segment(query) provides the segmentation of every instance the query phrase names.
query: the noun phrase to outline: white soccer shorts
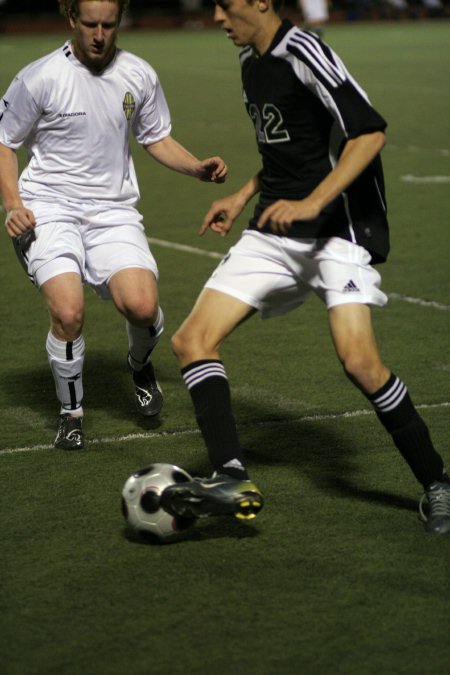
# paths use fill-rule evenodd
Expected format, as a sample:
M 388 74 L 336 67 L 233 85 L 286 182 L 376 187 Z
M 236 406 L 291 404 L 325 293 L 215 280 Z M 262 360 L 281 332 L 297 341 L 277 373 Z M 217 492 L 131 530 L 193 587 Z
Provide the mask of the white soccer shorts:
M 139 268 L 150 269 L 158 280 L 157 264 L 150 251 L 142 221 L 142 217 L 136 209 L 130 205 L 68 202 L 62 204 L 39 201 L 26 202 L 26 207 L 32 210 L 36 219 L 36 239 L 27 253 L 26 265 L 30 278 L 39 287 L 52 278 L 62 273 L 71 272 L 78 273 L 84 282 L 89 283 L 103 299 L 109 299 L 110 295 L 107 284 L 115 273 L 126 268 Z
M 236 245 L 232 247 L 204 286 L 232 296 L 259 310 L 263 318 L 284 314 L 304 303 L 312 291 L 330 308 L 341 304 L 356 303 L 384 306 L 388 297 L 380 290 L 381 276 L 370 264 L 370 254 L 362 247 L 337 237 L 326 239 L 297 239 L 261 233 L 253 230 L 246 230 Z

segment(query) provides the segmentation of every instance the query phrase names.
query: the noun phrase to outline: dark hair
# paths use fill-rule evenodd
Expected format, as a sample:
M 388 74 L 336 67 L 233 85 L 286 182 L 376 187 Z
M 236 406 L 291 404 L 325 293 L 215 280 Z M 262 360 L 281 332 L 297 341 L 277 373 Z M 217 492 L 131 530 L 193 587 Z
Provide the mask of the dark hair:
M 76 18 L 79 14 L 79 6 L 80 2 L 90 0 L 58 0 L 59 5 L 61 13 L 68 18 Z M 119 9 L 119 17 L 121 17 L 123 13 L 127 8 L 129 4 L 130 0 L 104 0 L 109 2 L 113 2 L 118 5 Z

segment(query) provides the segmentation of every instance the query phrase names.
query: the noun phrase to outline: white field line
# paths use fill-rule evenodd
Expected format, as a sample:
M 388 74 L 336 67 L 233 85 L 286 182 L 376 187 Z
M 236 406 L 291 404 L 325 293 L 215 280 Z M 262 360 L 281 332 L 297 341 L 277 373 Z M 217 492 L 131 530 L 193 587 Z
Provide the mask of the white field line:
M 443 184 L 450 183 L 450 176 L 444 175 L 420 176 L 416 176 L 409 174 L 400 177 L 400 181 L 408 183 L 427 184 L 432 183 L 439 184 Z
M 212 252 L 195 247 L 190 246 L 150 237 L 146 237 L 149 243 L 165 248 L 172 249 L 178 251 L 185 252 L 212 258 L 217 259 L 222 259 L 226 255 L 216 252 Z
M 416 304 L 420 306 L 428 307 L 442 311 L 450 312 L 450 305 L 443 304 L 438 302 L 425 300 L 418 298 L 411 297 L 404 295 L 396 293 L 386 293 L 390 299 L 398 300 L 403 302 L 412 304 Z
M 265 420 L 243 423 L 238 425 L 239 430 L 263 427 L 274 427 L 309 422 L 325 422 L 374 415 L 374 410 L 361 409 L 363 410 L 348 411 L 341 413 L 334 413 L 322 415 L 318 414 L 301 416 L 290 419 L 279 419 Z M 120 436 L 113 436 L 101 438 L 94 438 L 87 441 L 88 449 L 90 446 L 111 443 L 124 443 L 130 441 L 168 438 L 198 435 L 200 431 L 196 428 L 180 430 L 155 432 L 146 432 L 133 433 Z M 5 448 L 0 450 L 0 456 L 9 454 L 26 453 L 43 450 L 54 450 L 54 446 L 49 444 L 36 445 L 14 448 Z M 417 405 L 416 408 L 423 410 L 445 408 L 450 407 L 450 400 L 438 403 Z
M 190 253 L 216 259 L 222 259 L 225 255 L 225 253 L 207 251 L 200 248 L 176 243 L 151 237 L 147 237 L 150 244 L 178 251 Z M 411 304 L 416 304 L 420 306 L 427 307 L 438 310 L 450 312 L 450 305 L 445 304 L 418 298 L 411 297 L 401 294 L 393 292 L 394 293 L 387 293 L 389 298 Z
M 401 146 L 388 142 L 383 151 L 384 152 L 394 151 L 399 152 L 406 152 L 414 154 L 420 153 L 435 154 L 446 157 L 450 155 L 450 148 L 429 148 L 411 145 L 407 146 Z

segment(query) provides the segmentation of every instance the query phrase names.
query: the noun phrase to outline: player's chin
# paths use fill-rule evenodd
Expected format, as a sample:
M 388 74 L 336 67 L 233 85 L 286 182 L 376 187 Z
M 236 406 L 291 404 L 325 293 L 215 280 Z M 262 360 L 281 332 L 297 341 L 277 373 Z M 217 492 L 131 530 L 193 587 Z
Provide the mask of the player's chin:
M 105 58 L 104 54 L 100 54 L 92 52 L 89 57 L 89 60 L 85 63 L 91 70 L 96 71 L 102 71 L 105 66 L 107 62 L 106 58 Z
M 245 46 L 244 42 L 235 34 L 230 31 L 226 31 L 226 34 L 227 38 L 233 42 L 235 46 L 237 46 L 241 47 Z

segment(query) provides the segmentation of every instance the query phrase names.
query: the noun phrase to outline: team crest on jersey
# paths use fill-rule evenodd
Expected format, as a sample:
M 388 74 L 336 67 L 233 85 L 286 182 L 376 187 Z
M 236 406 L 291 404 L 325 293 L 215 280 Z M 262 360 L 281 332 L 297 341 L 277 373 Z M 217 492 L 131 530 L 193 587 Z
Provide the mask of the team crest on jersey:
M 127 120 L 130 121 L 133 114 L 136 106 L 134 97 L 131 92 L 126 92 L 123 102 L 123 109 Z

